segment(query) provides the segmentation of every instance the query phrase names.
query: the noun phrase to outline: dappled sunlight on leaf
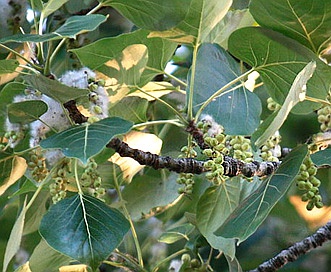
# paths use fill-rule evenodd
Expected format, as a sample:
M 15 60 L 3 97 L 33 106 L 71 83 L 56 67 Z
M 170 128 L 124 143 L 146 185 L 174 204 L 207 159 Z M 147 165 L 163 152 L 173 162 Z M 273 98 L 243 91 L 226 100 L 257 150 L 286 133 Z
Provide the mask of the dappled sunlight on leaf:
M 300 196 L 290 196 L 290 199 L 289 197 L 291 203 L 295 208 L 300 216 L 308 223 L 310 228 L 313 229 L 320 227 L 326 224 L 331 218 L 331 206 L 323 206 L 323 207 L 319 209 L 315 207 L 312 211 L 308 211 L 306 208 L 307 203 L 302 201 Z
M 128 95 L 129 96 L 137 96 L 145 99 L 149 101 L 154 101 L 156 96 L 157 99 L 163 96 L 172 92 L 171 88 L 174 88 L 172 84 L 167 82 L 149 82 L 149 83 L 142 87 L 142 88 L 146 93 L 146 94 L 142 92 L 139 90 L 133 92 Z
M 146 133 L 134 131 L 132 131 L 124 136 L 123 141 L 127 143 L 130 147 L 157 154 L 160 154 L 161 149 L 162 145 L 162 140 L 153 134 Z M 135 174 L 145 167 L 141 165 L 133 159 L 125 157 L 121 157 L 117 152 L 108 161 L 115 163 L 120 166 L 120 167 L 123 172 L 123 178 L 130 182 Z
M 12 185 L 19 179 L 23 176 L 27 168 L 27 164 L 25 159 L 21 157 L 17 156 L 12 157 L 14 158 L 10 158 L 7 160 L 1 160 L 0 165 L 1 168 L 9 169 L 9 171 L 6 171 L 2 170 L 0 176 L 1 182 L 0 191 L 0 195 L 1 195 Z M 11 166 L 7 165 L 11 163 Z

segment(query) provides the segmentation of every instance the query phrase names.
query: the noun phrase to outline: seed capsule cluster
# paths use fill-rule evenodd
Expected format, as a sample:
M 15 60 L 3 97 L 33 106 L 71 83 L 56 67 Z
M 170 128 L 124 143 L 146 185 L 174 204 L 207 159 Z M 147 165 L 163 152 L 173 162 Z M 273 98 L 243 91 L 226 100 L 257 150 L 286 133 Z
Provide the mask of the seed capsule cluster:
M 325 132 L 326 131 L 330 129 L 331 129 L 331 105 L 324 105 L 317 111 L 318 119 L 319 124 L 320 122 L 320 127 L 321 131 Z M 329 95 L 327 99 L 330 100 L 330 99 Z
M 306 208 L 307 210 L 311 210 L 315 207 L 320 208 L 323 206 L 322 199 L 321 195 L 319 194 L 319 190 L 318 188 L 321 184 L 320 180 L 315 177 L 315 176 L 317 172 L 317 168 L 312 161 L 310 157 L 309 155 L 304 161 L 300 167 L 300 171 L 296 178 L 296 184 L 299 190 L 302 190 L 306 192 L 302 195 L 302 201 L 307 202 Z
M 181 194 L 191 195 L 193 191 L 194 183 L 193 174 L 191 173 L 180 173 L 176 181 L 179 184 L 183 186 L 178 189 L 178 193 Z M 183 153 L 178 157 L 193 158 L 197 156 L 197 151 L 193 148 L 197 145 L 193 141 L 191 147 L 186 146 L 182 147 L 181 152 Z
M 87 193 L 97 198 L 98 198 L 102 197 L 105 193 L 105 188 L 101 187 L 102 180 L 97 169 L 98 166 L 96 162 L 92 159 L 90 159 L 81 177 L 80 182 L 82 186 L 82 187 L 86 189 Z
M 279 144 L 281 141 L 281 137 L 279 133 L 277 132 L 267 140 L 265 144 L 261 147 L 261 155 L 260 153 L 261 158 L 265 161 L 273 161 L 277 162 L 280 160 L 277 158 L 281 156 L 281 148 Z
M 52 200 L 54 204 L 65 198 L 66 196 L 67 187 L 69 183 L 69 177 L 72 171 L 71 170 L 71 162 L 69 158 L 64 158 L 59 165 L 55 170 L 52 175 L 53 180 L 54 182 L 50 184 L 49 188 L 51 196 L 52 196 Z
M 253 154 L 251 150 L 250 140 L 244 137 L 245 136 L 227 136 L 226 140 L 227 140 L 231 148 L 230 149 L 230 154 L 233 158 L 241 160 L 245 162 L 252 162 L 253 160 Z
M 271 111 L 278 111 L 281 107 L 281 105 L 279 104 L 270 97 L 267 100 L 267 108 Z
M 28 169 L 31 171 L 31 175 L 35 181 L 40 182 L 45 179 L 49 171 L 48 170 L 46 167 L 46 164 L 45 159 L 40 149 L 37 149 L 30 152 L 29 155 Z
M 190 258 L 192 257 L 188 254 L 186 253 L 182 255 L 181 260 L 182 264 L 180 268 L 180 271 L 201 271 L 199 272 L 209 271 L 206 264 L 201 262 L 200 260 L 195 258 Z

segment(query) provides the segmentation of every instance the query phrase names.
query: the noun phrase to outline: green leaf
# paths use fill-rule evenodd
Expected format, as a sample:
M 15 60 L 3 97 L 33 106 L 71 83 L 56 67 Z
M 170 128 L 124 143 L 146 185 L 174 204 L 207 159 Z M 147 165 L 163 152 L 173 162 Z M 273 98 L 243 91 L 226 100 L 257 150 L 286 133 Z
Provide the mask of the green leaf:
M 0 93 L 0 131 L 3 131 L 5 128 L 5 122 L 7 114 L 7 105 L 12 103 L 15 96 L 23 94 L 23 93 L 27 86 L 21 83 L 13 82 L 9 82 L 11 83 L 6 84 Z
M 115 135 L 122 134 L 130 130 L 132 123 L 117 117 L 110 117 L 94 123 L 73 127 L 53 135 L 48 138 L 41 141 L 40 146 L 43 148 L 59 148 L 68 157 L 74 157 L 80 159 L 85 164 L 87 163 L 88 159 L 94 155 L 99 153 Z
M 47 190 L 43 190 L 45 191 L 40 192 L 36 198 L 33 202 L 26 214 L 26 219 L 25 221 L 23 235 L 26 235 L 34 232 L 38 230 L 41 220 L 43 216 L 46 212 L 47 211 L 46 206 L 48 207 L 49 199 L 49 191 Z
M 192 0 L 191 5 L 187 6 L 188 10 L 184 20 L 174 27 L 166 31 L 155 31 L 151 33 L 150 37 L 160 37 L 172 40 L 181 43 L 197 44 L 202 43 L 209 40 L 209 35 L 226 14 L 231 6 L 232 2 L 231 0 Z
M 296 148 L 287 156 L 278 169 L 271 177 L 261 183 L 260 187 L 253 193 L 241 202 L 238 206 L 229 216 L 226 220 L 214 233 L 215 235 L 230 238 L 237 238 L 239 243 L 243 241 L 256 231 L 259 226 L 265 219 L 271 210 L 285 193 L 295 179 L 296 176 L 299 172 L 301 164 L 308 153 L 307 145 L 303 145 Z
M 148 49 L 148 59 L 147 66 L 141 75 L 140 86 L 144 85 L 148 82 L 155 76 L 164 70 L 165 66 L 171 58 L 178 44 L 158 38 L 148 38 L 149 31 L 141 29 L 133 32 L 115 37 L 101 39 L 93 43 L 78 49 L 72 49 L 71 51 L 77 55 L 82 64 L 92 69 L 93 70 L 103 66 L 103 64 L 111 60 L 120 55 L 127 46 L 135 44 L 144 44 Z
M 44 18 L 48 17 L 51 14 L 57 10 L 64 4 L 70 0 L 49 0 L 44 6 L 42 12 Z
M 172 174 L 166 178 L 162 171 L 157 171 L 150 169 L 147 174 L 143 176 L 139 176 L 133 179 L 131 183 L 125 186 L 122 194 L 123 198 L 126 202 L 126 206 L 129 211 L 130 215 L 133 220 L 139 220 L 143 214 L 148 214 L 152 208 L 163 206 L 167 205 L 175 200 L 178 196 L 178 186 L 179 186 L 176 182 L 177 174 Z
M 217 237 L 214 233 L 223 223 L 231 213 L 238 205 L 240 193 L 240 182 L 237 180 L 228 179 L 226 183 L 208 188 L 198 201 L 197 208 L 197 215 L 196 213 L 197 226 L 204 237 L 205 237 L 212 247 L 221 251 L 231 258 L 234 258 L 235 254 L 235 240 L 221 237 Z
M 198 110 L 203 102 L 207 100 L 212 95 L 222 87 L 231 81 L 237 78 L 241 73 L 239 64 L 222 48 L 216 44 L 202 44 L 199 49 L 197 57 L 197 62 L 195 70 L 194 82 L 190 81 L 187 89 L 191 89 L 191 84 L 193 84 L 193 97 L 194 109 Z M 213 116 L 214 120 L 223 126 L 227 134 L 232 135 L 249 135 L 253 133 L 260 123 L 261 105 L 259 98 L 253 93 L 242 87 L 220 96 L 213 100 L 202 112 Z
M 61 39 L 66 38 L 75 38 L 79 34 L 95 30 L 100 24 L 106 21 L 107 17 L 99 14 L 90 14 L 92 15 L 77 16 L 73 16 L 68 18 L 66 22 L 59 28 L 53 32 L 49 33 L 46 33 L 42 35 L 34 34 L 18 34 L 0 39 L 0 43 L 17 42 L 42 42 Z
M 270 96 L 279 104 L 283 104 L 293 82 L 297 74 L 311 61 L 315 61 L 317 66 L 313 76 L 307 85 L 307 95 L 319 99 L 325 99 L 331 83 L 331 68 L 324 63 L 311 51 L 297 42 L 278 33 L 271 30 L 258 27 L 248 27 L 239 29 L 232 34 L 229 39 L 229 50 L 231 54 L 252 66 L 260 73 L 262 79 L 268 90 Z M 296 106 L 293 110 L 298 113 L 307 113 L 319 107 L 319 104 L 305 101 Z
M 50 79 L 42 75 L 27 75 L 29 76 L 24 76 L 24 80 L 31 86 L 35 89 L 61 103 L 63 103 L 83 97 L 88 98 L 89 90 L 85 89 L 81 89 L 67 86 L 56 80 Z
M 130 97 L 125 97 L 120 101 L 113 106 L 110 111 L 110 116 L 117 116 L 130 121 L 134 123 L 140 123 L 145 122 L 147 121 L 147 117 L 146 115 L 149 104 L 147 100 L 139 97 L 129 96 Z M 125 111 L 122 109 L 125 108 Z
M 61 36 L 62 37 L 71 38 L 75 39 L 77 35 L 91 31 L 95 30 L 99 25 L 103 23 L 107 20 L 107 16 L 106 16 L 99 14 L 88 14 L 90 15 L 79 16 L 75 16 L 69 17 L 63 25 L 54 32 L 56 34 Z
M 109 61 L 102 66 L 98 68 L 99 71 L 106 75 L 110 78 L 116 78 L 119 84 L 132 85 L 137 85 L 140 83 L 140 79 L 148 61 L 148 54 L 147 47 L 142 44 L 134 44 L 126 47 L 122 52 L 115 56 L 115 58 Z M 126 93 L 119 90 L 121 96 L 124 97 Z M 127 88 L 128 92 L 130 90 Z
M 232 258 L 228 257 L 230 256 L 225 255 L 225 257 L 227 261 L 229 269 L 229 272 L 242 272 L 242 269 L 240 264 L 237 258 L 236 257 Z
M 21 210 L 20 214 L 15 222 L 15 223 L 10 234 L 10 236 L 8 240 L 4 257 L 3 266 L 3 270 L 1 271 L 6 272 L 7 268 L 12 258 L 15 256 L 19 249 L 23 233 L 23 229 L 25 217 L 27 211 L 26 204 L 26 199 L 25 199 L 22 210 Z
M 315 70 L 316 66 L 316 62 L 309 62 L 296 76 L 289 92 L 281 108 L 277 113 L 271 123 L 261 136 L 256 140 L 255 145 L 260 148 L 272 135 L 274 135 L 277 130 L 279 130 L 282 125 L 286 119 L 292 108 L 298 103 L 303 100 L 306 90 L 306 85 L 308 81 L 312 76 Z
M 72 260 L 72 258 L 62 254 L 55 250 L 46 243 L 45 240 L 41 239 L 40 243 L 35 247 L 29 259 L 29 266 L 32 272 L 33 271 L 39 271 L 58 272 L 60 267 L 65 265 L 69 265 Z
M 311 155 L 311 158 L 314 164 L 318 166 L 316 167 L 319 167 L 327 165 L 331 165 L 331 148 L 329 148 L 317 152 Z
M 7 59 L 9 60 L 0 60 L 0 74 L 4 74 L 11 73 L 15 72 L 16 68 L 19 66 L 19 62 L 17 60 L 11 59 Z
M 331 39 L 331 1 L 329 0 L 324 1 L 314 0 L 309 1 L 301 0 L 296 1 L 280 0 L 274 1 L 252 0 L 250 4 L 250 12 L 259 24 L 260 25 L 272 29 L 296 40 L 313 51 L 318 55 L 322 50 L 326 48 Z
M 194 226 L 192 224 L 188 223 L 176 227 L 170 228 L 165 232 L 158 238 L 158 242 L 160 242 L 168 244 L 172 244 L 180 240 L 184 239 L 188 240 L 188 235 L 194 230 Z
M 26 101 L 8 104 L 7 108 L 9 121 L 12 123 L 29 123 L 36 120 L 47 111 L 48 107 L 46 103 L 42 101 L 32 100 L 30 101 Z
M 143 28 L 151 30 L 164 30 L 174 26 L 184 19 L 187 11 L 187 8 L 193 0 L 169 0 L 165 1 L 161 0 L 137 0 L 133 1 L 121 0 L 99 0 L 99 2 L 105 5 L 109 5 L 119 11 L 123 16 L 127 18 L 140 28 Z
M 237 29 L 244 27 L 251 26 L 253 25 L 255 21 L 248 10 L 249 9 L 243 10 L 229 10 L 226 14 L 224 18 L 215 26 L 203 42 L 208 43 L 217 43 L 225 49 L 227 49 L 228 45 L 228 39 L 231 34 Z
M 118 246 L 129 229 L 129 223 L 119 211 L 109 207 L 103 202 L 90 196 L 84 195 L 77 195 L 63 200 L 52 206 L 44 217 L 41 222 L 39 231 L 48 244 L 56 250 L 77 260 L 83 263 L 91 266 L 94 270 L 102 260 L 106 259 L 111 252 Z

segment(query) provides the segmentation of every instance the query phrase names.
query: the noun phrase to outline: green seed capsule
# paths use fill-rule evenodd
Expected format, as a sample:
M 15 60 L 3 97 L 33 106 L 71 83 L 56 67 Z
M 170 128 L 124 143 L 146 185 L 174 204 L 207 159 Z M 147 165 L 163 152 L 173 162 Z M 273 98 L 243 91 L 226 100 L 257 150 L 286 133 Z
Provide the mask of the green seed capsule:
M 306 188 L 305 184 L 306 186 L 306 182 L 301 180 L 297 182 L 298 189 L 301 190 L 305 190 Z
M 315 194 L 313 192 L 309 191 L 306 193 L 306 194 L 309 199 L 312 199 L 313 198 Z
M 188 264 L 191 260 L 191 258 L 189 254 L 184 254 L 181 256 L 181 260 L 183 263 L 187 263 Z
M 313 175 L 311 178 L 310 176 L 310 181 L 314 187 L 319 187 L 321 185 L 321 181 L 315 177 Z
M 308 171 L 302 171 L 300 174 L 301 179 L 304 180 L 308 179 L 309 178 L 309 174 Z
M 312 167 L 309 167 L 307 171 L 308 171 L 309 175 L 312 176 L 316 175 L 317 172 L 317 168 L 314 166 L 310 166 Z
M 322 208 L 323 207 L 323 203 L 321 202 L 316 202 L 315 205 L 317 208 Z
M 307 202 L 309 200 L 309 196 L 308 198 L 307 194 L 303 194 L 301 198 L 301 199 L 303 202 Z
M 310 211 L 314 208 L 315 204 L 313 201 L 309 201 L 306 206 L 306 208 L 309 212 Z
M 311 190 L 313 187 L 312 183 L 310 181 L 306 181 L 305 185 L 305 189 L 307 190 Z
M 102 114 L 102 112 L 103 112 L 101 107 L 96 105 L 96 106 L 93 107 L 93 111 L 97 114 Z

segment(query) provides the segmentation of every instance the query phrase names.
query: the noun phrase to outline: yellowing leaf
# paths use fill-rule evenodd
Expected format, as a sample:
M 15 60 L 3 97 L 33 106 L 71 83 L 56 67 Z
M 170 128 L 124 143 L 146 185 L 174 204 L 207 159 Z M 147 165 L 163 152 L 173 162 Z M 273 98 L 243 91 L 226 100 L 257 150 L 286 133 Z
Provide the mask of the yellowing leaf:
M 9 175 L 6 177 L 4 177 L 4 181 L 3 181 L 1 186 L 0 187 L 0 195 L 1 195 L 12 185 L 20 178 L 23 176 L 27 168 L 26 160 L 24 158 L 17 156 L 16 156 L 12 159 L 11 164 L 11 170 L 9 171 Z M 1 178 L 1 174 L 0 176 Z
M 11 260 L 15 255 L 19 249 L 23 232 L 24 223 L 25 219 L 25 215 L 27 211 L 26 203 L 26 199 L 25 199 L 22 210 L 13 227 L 7 244 L 3 263 L 3 272 L 5 272 Z
M 155 135 L 136 131 L 132 131 L 124 136 L 123 141 L 127 143 L 130 147 L 138 149 L 147 152 L 147 151 L 155 154 L 159 154 L 161 150 L 162 144 L 162 140 Z M 123 172 L 123 178 L 130 182 L 134 175 L 144 168 L 144 166 L 140 164 L 132 158 L 122 157 L 116 152 L 108 161 L 115 163 L 120 166 L 120 167 Z
M 21 70 L 22 72 L 23 68 L 18 66 L 15 73 L 11 73 L 0 75 L 0 85 L 1 85 L 10 81 L 17 77 L 17 76 Z M 15 51 L 20 53 L 26 59 L 30 59 L 31 57 L 31 51 L 28 46 L 27 43 L 23 43 L 25 44 L 18 46 L 20 47 L 15 48 Z M 14 59 L 18 61 L 20 65 L 25 65 L 26 63 L 27 62 L 23 59 L 19 57 L 18 57 L 12 53 L 9 53 L 9 54 L 6 59 L 8 60 L 10 59 Z
M 302 94 L 304 97 L 306 90 L 306 85 L 307 81 L 311 78 L 314 71 L 316 67 L 316 63 L 313 61 L 307 64 L 298 74 L 295 79 L 285 100 L 281 108 L 269 126 L 260 137 L 256 140 L 255 145 L 259 147 L 263 145 L 267 140 L 270 137 L 280 128 L 286 119 L 291 110 L 298 102 L 302 101 Z

